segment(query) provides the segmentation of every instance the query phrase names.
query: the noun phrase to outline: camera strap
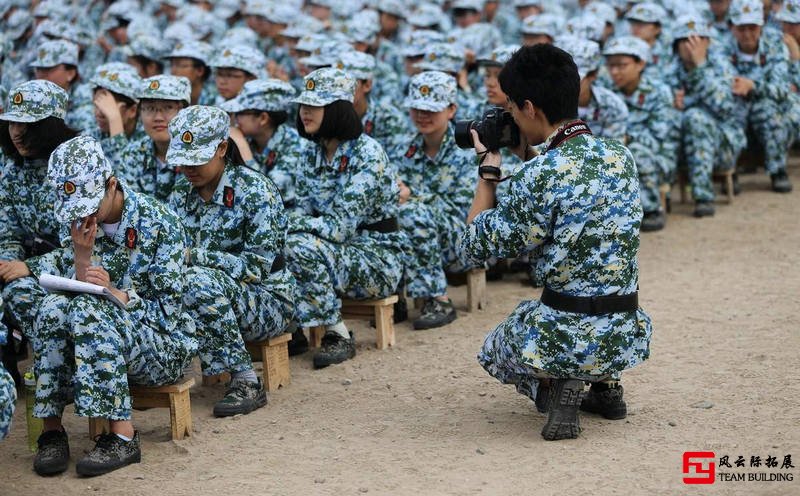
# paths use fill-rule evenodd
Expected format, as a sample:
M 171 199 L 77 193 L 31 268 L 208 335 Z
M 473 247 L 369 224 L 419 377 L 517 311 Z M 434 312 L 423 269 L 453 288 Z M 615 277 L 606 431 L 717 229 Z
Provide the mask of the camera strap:
M 578 136 L 587 134 L 591 135 L 592 133 L 588 125 L 585 121 L 579 119 L 571 122 L 562 127 L 553 138 L 550 144 L 545 151 L 546 153 L 558 147 L 567 141 Z

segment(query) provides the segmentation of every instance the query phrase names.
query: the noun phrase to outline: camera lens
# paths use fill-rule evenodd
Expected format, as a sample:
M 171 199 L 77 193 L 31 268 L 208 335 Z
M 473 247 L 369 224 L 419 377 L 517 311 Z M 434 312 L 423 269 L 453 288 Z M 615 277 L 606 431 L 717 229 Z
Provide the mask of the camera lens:
M 455 122 L 454 136 L 457 146 L 463 149 L 475 148 L 474 147 L 473 139 L 470 131 L 472 128 L 475 122 L 474 120 L 464 120 Z

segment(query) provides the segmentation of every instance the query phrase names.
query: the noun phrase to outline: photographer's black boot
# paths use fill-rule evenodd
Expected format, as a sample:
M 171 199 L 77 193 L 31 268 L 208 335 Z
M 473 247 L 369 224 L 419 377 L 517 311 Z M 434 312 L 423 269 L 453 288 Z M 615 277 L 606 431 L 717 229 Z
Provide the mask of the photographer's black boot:
M 583 396 L 584 382 L 576 379 L 552 379 L 550 385 L 548 399 L 548 420 L 541 432 L 542 437 L 549 441 L 577 438 L 581 430 L 579 418 L 579 407 Z
M 626 402 L 622 399 L 624 391 L 622 386 L 618 384 L 613 385 L 606 383 L 601 382 L 597 383 L 593 383 L 588 393 L 581 403 L 580 408 L 583 411 L 598 414 L 607 419 L 614 420 L 624 419 L 627 414 Z

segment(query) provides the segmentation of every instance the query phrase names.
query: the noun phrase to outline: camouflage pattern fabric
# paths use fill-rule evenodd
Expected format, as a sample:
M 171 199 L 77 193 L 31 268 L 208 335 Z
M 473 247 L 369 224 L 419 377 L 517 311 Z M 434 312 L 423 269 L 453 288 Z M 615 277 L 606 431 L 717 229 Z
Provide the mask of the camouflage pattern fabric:
M 116 175 L 122 179 L 136 192 L 149 194 L 162 201 L 166 201 L 173 188 L 178 174 L 174 168 L 155 156 L 155 146 L 151 138 L 146 135 L 138 140 L 131 140 L 119 154 L 119 161 L 114 163 Z
M 7 435 L 10 429 L 17 397 L 15 384 L 13 378 L 0 362 L 0 440 L 4 439 Z M 4 324 L 0 323 L 0 346 L 5 345 L 6 341 L 7 329 Z M 3 306 L 3 301 L 0 297 L 0 321 L 3 316 L 2 310 Z
M 378 141 L 385 150 L 389 150 L 396 145 L 398 138 L 409 133 L 408 119 L 395 105 L 372 98 L 370 98 L 366 113 L 362 118 L 362 122 L 364 133 Z
M 47 80 L 31 80 L 11 89 L 8 94 L 8 99 L 4 107 L 4 113 L 0 115 L 0 120 L 25 123 L 37 122 L 51 116 L 64 119 L 66 115 L 68 106 L 68 94 L 63 89 Z
M 588 106 L 579 108 L 579 117 L 587 123 L 594 134 L 601 137 L 624 141 L 627 129 L 628 110 L 624 101 L 612 91 L 598 85 L 592 85 L 592 96 Z
M 284 205 L 288 207 L 295 203 L 295 183 L 305 148 L 313 145 L 300 136 L 296 130 L 285 123 L 277 128 L 264 149 L 258 151 L 254 142 L 250 141 L 256 167 L 253 167 L 271 179 L 278 188 Z

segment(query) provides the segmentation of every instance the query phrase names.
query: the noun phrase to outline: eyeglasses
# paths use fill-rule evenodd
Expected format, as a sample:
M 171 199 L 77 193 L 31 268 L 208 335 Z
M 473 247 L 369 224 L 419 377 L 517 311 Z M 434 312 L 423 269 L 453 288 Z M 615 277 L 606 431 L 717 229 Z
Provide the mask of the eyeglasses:
M 246 75 L 244 71 L 238 70 L 218 70 L 215 74 L 215 79 L 245 79 Z
M 163 115 L 171 115 L 176 113 L 182 108 L 177 103 L 159 104 L 148 103 L 141 106 L 141 110 L 142 114 L 147 115 L 155 115 L 160 112 Z

